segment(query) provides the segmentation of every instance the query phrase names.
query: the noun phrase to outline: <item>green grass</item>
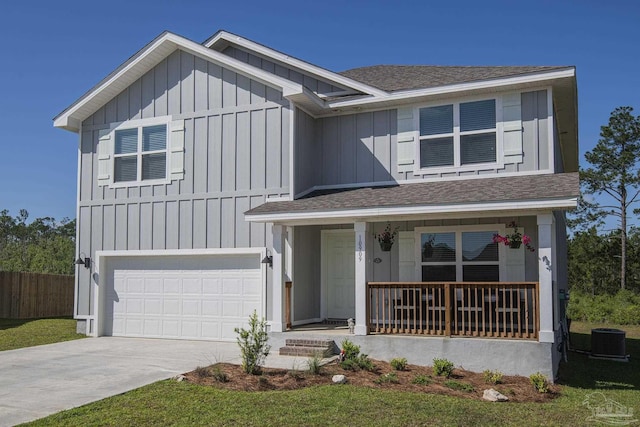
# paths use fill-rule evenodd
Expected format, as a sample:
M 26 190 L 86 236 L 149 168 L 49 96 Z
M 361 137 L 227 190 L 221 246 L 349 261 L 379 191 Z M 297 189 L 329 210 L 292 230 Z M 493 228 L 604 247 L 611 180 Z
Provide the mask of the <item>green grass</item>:
M 115 426 L 256 425 L 264 426 L 299 425 L 313 426 L 336 425 L 371 426 L 406 425 L 479 425 L 483 426 L 524 425 L 586 425 L 591 411 L 581 403 L 591 392 L 600 391 L 607 397 L 640 412 L 640 327 L 619 327 L 627 331 L 627 352 L 635 356 L 629 363 L 589 360 L 587 356 L 576 353 L 569 353 L 569 364 L 563 365 L 561 373 L 562 395 L 550 403 L 500 404 L 445 396 L 356 387 L 351 385 L 314 387 L 295 391 L 258 393 L 223 391 L 182 382 L 163 381 L 120 395 L 42 419 L 30 424 L 36 426 L 74 426 L 111 425 Z M 589 349 L 589 331 L 593 325 L 574 323 L 572 327 L 574 347 Z
M 9 350 L 40 345 L 72 340 L 85 337 L 85 335 L 76 333 L 76 321 L 72 319 L 60 318 L 52 319 L 23 320 L 7 319 L 0 319 L 0 351 Z

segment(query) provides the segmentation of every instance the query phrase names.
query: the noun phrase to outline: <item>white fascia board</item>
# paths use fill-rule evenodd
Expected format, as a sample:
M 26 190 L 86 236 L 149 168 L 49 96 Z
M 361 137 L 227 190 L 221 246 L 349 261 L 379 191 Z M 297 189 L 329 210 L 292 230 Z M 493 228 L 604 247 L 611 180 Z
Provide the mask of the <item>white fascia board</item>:
M 387 92 L 346 77 L 325 69 L 287 55 L 262 45 L 225 31 L 220 31 L 204 43 L 205 48 L 210 48 L 220 40 L 224 40 L 287 64 L 300 69 L 317 76 L 368 94 L 379 96 L 387 95 Z
M 136 54 L 73 104 L 54 118 L 54 126 L 75 132 L 79 130 L 80 123 L 121 91 L 156 65 L 177 48 L 206 60 L 214 62 L 224 67 L 283 91 L 283 96 L 291 96 L 303 93 L 303 86 L 272 74 L 213 50 L 208 49 L 197 43 L 172 33 L 164 33 Z
M 396 92 L 382 96 L 371 97 L 362 99 L 355 99 L 344 101 L 336 101 L 327 103 L 328 108 L 335 109 L 347 107 L 360 106 L 385 102 L 403 101 L 432 96 L 448 94 L 455 94 L 461 92 L 488 89 L 527 84 L 538 83 L 558 79 L 569 78 L 575 76 L 575 69 L 571 68 L 564 70 L 538 73 L 521 76 L 504 78 L 475 82 L 463 83 L 432 88 L 403 91 Z
M 319 220 L 346 219 L 362 219 L 379 217 L 425 215 L 431 215 L 436 214 L 440 215 L 478 212 L 531 211 L 563 209 L 569 209 L 577 206 L 577 197 L 559 199 L 500 202 L 492 202 L 472 204 L 442 205 L 399 207 L 388 207 L 327 211 L 295 212 L 255 215 L 245 215 L 245 220 L 249 222 L 257 222 L 286 223 L 292 221 Z

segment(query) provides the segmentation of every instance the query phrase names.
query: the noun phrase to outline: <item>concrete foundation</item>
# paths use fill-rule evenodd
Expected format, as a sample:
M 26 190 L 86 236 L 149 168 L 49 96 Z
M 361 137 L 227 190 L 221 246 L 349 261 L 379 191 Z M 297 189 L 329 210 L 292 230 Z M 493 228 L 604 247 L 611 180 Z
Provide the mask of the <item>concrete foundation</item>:
M 294 331 L 284 332 L 270 332 L 269 341 L 273 348 L 284 346 L 286 338 L 315 339 L 333 339 L 339 348 L 345 338 L 360 346 L 362 352 L 375 359 L 387 361 L 397 357 L 405 357 L 410 364 L 431 366 L 434 358 L 445 358 L 453 362 L 458 367 L 475 372 L 481 372 L 487 369 L 500 371 L 507 375 L 515 375 L 528 376 L 537 372 L 544 374 L 552 381 L 556 373 L 554 368 L 555 350 L 552 343 L 540 343 L 536 341 L 498 339 L 434 337 L 399 335 L 372 335 L 362 336 L 350 335 L 346 330 L 330 330 Z

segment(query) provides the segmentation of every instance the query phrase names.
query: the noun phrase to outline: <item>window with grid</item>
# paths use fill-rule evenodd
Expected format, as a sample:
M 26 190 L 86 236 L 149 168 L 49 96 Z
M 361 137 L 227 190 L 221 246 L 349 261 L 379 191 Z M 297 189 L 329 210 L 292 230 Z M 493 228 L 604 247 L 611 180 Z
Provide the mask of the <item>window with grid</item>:
M 157 125 L 118 130 L 115 131 L 114 161 L 114 182 L 127 182 L 161 180 L 167 178 L 167 124 Z
M 469 165 L 480 163 L 493 163 L 497 161 L 496 153 L 497 149 L 496 128 L 496 103 L 495 99 L 458 103 L 423 108 L 419 108 L 419 138 L 420 168 L 426 168 Z
M 496 282 L 500 280 L 500 267 L 498 245 L 493 242 L 493 235 L 499 231 L 460 231 L 425 233 L 420 233 L 420 248 L 421 280 L 425 282 L 452 282 L 456 281 L 475 282 Z

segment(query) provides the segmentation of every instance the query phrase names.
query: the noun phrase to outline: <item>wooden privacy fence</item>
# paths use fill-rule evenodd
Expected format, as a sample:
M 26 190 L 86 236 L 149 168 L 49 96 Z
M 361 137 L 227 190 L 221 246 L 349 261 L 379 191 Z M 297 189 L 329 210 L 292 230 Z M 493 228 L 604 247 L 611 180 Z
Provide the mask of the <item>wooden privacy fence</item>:
M 369 282 L 368 287 L 368 309 L 369 331 L 373 333 L 400 334 L 416 334 L 442 336 L 464 336 L 533 339 L 537 339 L 539 326 L 539 299 L 537 282 L 520 282 L 516 283 L 494 282 L 448 282 L 444 283 L 428 282 L 401 283 L 389 282 Z
M 0 272 L 0 318 L 22 319 L 73 316 L 74 291 L 74 275 L 62 275 L 16 272 Z

